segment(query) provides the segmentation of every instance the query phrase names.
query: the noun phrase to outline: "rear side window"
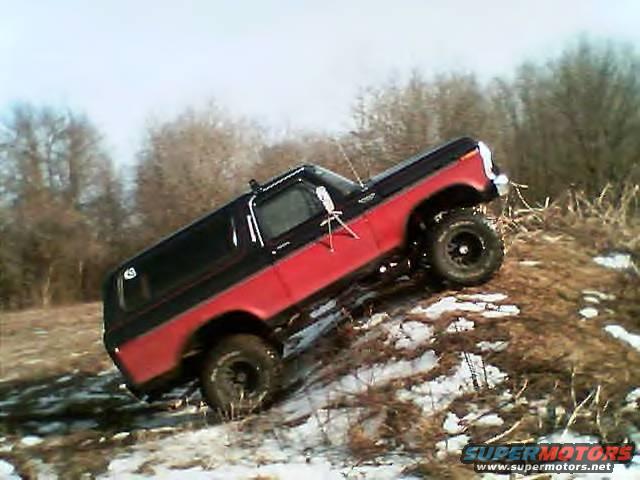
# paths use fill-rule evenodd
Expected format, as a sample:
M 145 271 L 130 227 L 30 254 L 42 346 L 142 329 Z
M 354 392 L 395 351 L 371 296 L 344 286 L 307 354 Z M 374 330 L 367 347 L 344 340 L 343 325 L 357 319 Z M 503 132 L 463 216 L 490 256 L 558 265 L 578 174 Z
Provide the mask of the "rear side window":
M 233 222 L 228 212 L 220 212 L 190 227 L 176 236 L 164 242 L 131 263 L 119 275 L 118 279 L 121 304 L 126 311 L 134 310 L 175 290 L 190 282 L 195 281 L 209 271 L 225 262 L 234 252 L 237 247 L 237 236 Z
M 285 233 L 320 213 L 324 210 L 322 205 L 309 185 L 301 181 L 290 186 L 259 203 L 257 207 L 258 217 L 262 231 L 268 239 L 277 237 Z

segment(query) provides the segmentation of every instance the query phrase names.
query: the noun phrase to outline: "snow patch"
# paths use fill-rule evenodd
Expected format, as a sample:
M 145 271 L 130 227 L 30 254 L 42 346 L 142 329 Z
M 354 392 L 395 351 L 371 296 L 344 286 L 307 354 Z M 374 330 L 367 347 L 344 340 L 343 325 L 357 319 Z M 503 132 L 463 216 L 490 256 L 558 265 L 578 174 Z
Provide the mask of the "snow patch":
M 284 414 L 287 419 L 291 420 L 307 416 L 318 409 L 326 406 L 340 398 L 365 392 L 371 387 L 383 385 L 393 380 L 427 372 L 437 365 L 438 360 L 434 352 L 430 350 L 423 353 L 420 357 L 410 360 L 403 359 L 381 364 L 359 368 L 347 375 L 326 385 L 321 385 L 308 389 L 304 388 L 278 410 Z
M 454 413 L 448 412 L 442 427 L 447 433 L 456 435 L 462 433 L 466 430 L 467 426 L 472 424 L 478 426 L 500 426 L 504 424 L 504 422 L 501 417 L 494 413 L 489 413 L 489 411 L 485 409 L 477 410 L 477 406 L 473 405 L 473 410 L 461 419 Z
M 30 466 L 36 470 L 36 475 L 33 477 L 39 480 L 59 480 L 59 476 L 56 472 L 52 465 L 46 463 L 39 459 L 35 458 L 31 458 L 29 461 Z
M 638 402 L 640 399 L 640 388 L 636 388 L 629 393 L 626 398 L 626 402 L 631 403 Z
M 414 308 L 408 313 L 423 315 L 433 320 L 438 319 L 443 313 L 458 311 L 481 312 L 485 309 L 485 304 L 477 304 L 473 302 L 459 302 L 457 298 L 452 296 L 448 296 L 441 299 L 437 302 L 425 308 L 420 306 Z
M 484 352 L 494 351 L 495 352 L 499 352 L 505 350 L 508 346 L 508 342 L 504 341 L 498 341 L 492 342 L 486 341 L 482 341 L 475 344 L 479 349 Z
M 259 466 L 243 465 L 224 465 L 214 469 L 205 471 L 198 467 L 177 470 L 160 467 L 155 468 L 155 477 L 167 480 L 243 480 L 257 478 L 265 478 L 281 480 L 298 480 L 302 478 L 306 480 L 337 480 L 352 479 L 393 480 L 402 478 L 401 473 L 406 466 L 402 465 L 398 466 L 393 464 L 369 466 L 356 466 L 345 468 L 336 468 L 327 460 L 315 460 L 308 462 L 285 462 Z
M 544 436 L 538 439 L 538 443 L 582 443 L 591 444 L 598 443 L 598 439 L 594 436 L 582 435 L 569 430 L 566 431 L 561 431 L 553 432 L 552 434 Z
M 484 364 L 483 359 L 478 354 L 464 353 L 460 355 L 461 361 L 452 374 L 440 376 L 433 380 L 415 385 L 408 389 L 402 390 L 397 393 L 398 399 L 412 401 L 422 408 L 425 413 L 434 413 L 449 406 L 454 399 L 463 394 L 475 390 L 477 385 L 492 387 L 503 381 L 508 376 L 495 366 Z
M 449 454 L 460 454 L 465 445 L 469 444 L 470 438 L 468 435 L 463 434 L 450 437 L 445 440 L 440 441 L 436 443 L 437 457 L 442 459 Z
M 147 460 L 147 456 L 142 452 L 136 452 L 114 459 L 109 463 L 107 471 L 107 478 L 111 478 L 116 479 L 125 477 L 128 473 L 132 473 L 139 469 Z
M 447 433 L 454 434 L 458 433 L 461 429 L 460 423 L 460 418 L 456 414 L 452 412 L 448 412 L 443 424 L 443 428 Z
M 445 331 L 448 333 L 453 333 L 473 330 L 475 326 L 475 323 L 461 316 L 459 319 L 453 322 L 449 325 Z
M 13 465 L 4 460 L 0 459 L 0 478 L 8 480 L 20 480 L 20 477 L 15 473 L 15 469 Z
M 581 291 L 584 296 L 585 296 L 585 300 L 589 297 L 593 298 L 594 297 L 600 300 L 601 301 L 611 300 L 615 300 L 615 295 L 604 293 L 597 290 L 589 289 L 585 289 Z
M 468 312 L 479 313 L 488 318 L 496 318 L 517 315 L 520 311 L 518 307 L 514 305 L 498 305 L 494 303 L 504 300 L 508 297 L 501 293 L 494 293 L 490 294 L 477 294 L 453 296 L 447 296 L 432 304 L 427 307 L 419 306 L 415 307 L 409 312 L 410 314 L 421 315 L 433 320 L 437 319 L 445 313 L 452 312 Z
M 521 265 L 527 267 L 534 267 L 539 265 L 543 263 L 541 261 L 531 260 L 523 260 L 518 263 Z
M 312 413 L 305 422 L 283 433 L 289 444 L 298 446 L 299 447 L 310 448 L 326 442 L 334 446 L 340 446 L 346 444 L 346 437 L 349 427 L 356 422 L 359 413 L 359 409 L 327 409 L 323 408 Z
M 21 440 L 21 444 L 22 444 L 28 447 L 35 446 L 41 443 L 42 443 L 43 439 L 37 436 L 30 435 L 23 437 Z
M 433 328 L 419 321 L 409 321 L 405 322 L 397 321 L 384 326 L 389 335 L 386 344 L 394 342 L 394 347 L 399 350 L 404 349 L 414 350 L 431 338 L 433 333 Z
M 490 294 L 472 294 L 460 295 L 459 298 L 470 300 L 476 300 L 484 302 L 499 302 L 504 300 L 508 298 L 506 294 L 500 293 L 494 293 Z
M 107 472 L 101 479 L 146 478 L 135 473 L 143 464 L 154 471 L 149 478 L 176 479 L 215 479 L 226 480 L 258 478 L 291 479 L 366 479 L 394 480 L 402 477 L 401 473 L 412 461 L 406 458 L 391 456 L 376 459 L 374 465 L 359 465 L 351 462 L 344 447 L 349 427 L 358 419 L 360 412 L 358 408 L 333 410 L 323 409 L 317 411 L 303 423 L 289 428 L 279 426 L 281 421 L 270 411 L 257 426 L 259 434 L 252 428 L 248 430 L 239 426 L 239 422 L 231 422 L 196 431 L 180 433 L 171 437 L 135 446 L 135 450 L 120 456 L 110 462 Z M 193 462 L 202 465 L 189 468 L 182 467 Z
M 504 424 L 504 422 L 502 418 L 496 414 L 490 414 L 481 417 L 474 421 L 474 425 L 487 426 L 500 426 Z
M 604 326 L 604 330 L 615 338 L 625 342 L 635 349 L 640 352 L 640 335 L 634 334 L 629 332 L 623 327 L 619 325 L 609 325 L 605 327 Z
M 579 313 L 581 316 L 587 319 L 593 318 L 597 316 L 599 311 L 595 308 L 591 307 L 587 307 L 580 310 Z
M 622 253 L 612 252 L 602 256 L 597 256 L 593 258 L 594 262 L 603 267 L 616 270 L 632 270 L 636 268 L 632 259 L 631 255 L 627 253 Z
M 361 329 L 370 329 L 380 324 L 385 321 L 388 321 L 390 318 L 388 314 L 383 312 L 384 313 L 376 313 L 369 318 L 362 326 Z
M 344 478 L 337 472 L 332 470 L 331 465 L 327 463 L 316 465 L 310 465 L 303 463 L 280 463 L 261 466 L 226 465 L 206 472 L 199 467 L 183 470 L 175 470 L 163 468 L 155 468 L 155 477 L 171 480 L 241 480 L 253 478 L 275 478 L 281 480 L 295 480 L 302 478 L 309 480 L 335 480 Z

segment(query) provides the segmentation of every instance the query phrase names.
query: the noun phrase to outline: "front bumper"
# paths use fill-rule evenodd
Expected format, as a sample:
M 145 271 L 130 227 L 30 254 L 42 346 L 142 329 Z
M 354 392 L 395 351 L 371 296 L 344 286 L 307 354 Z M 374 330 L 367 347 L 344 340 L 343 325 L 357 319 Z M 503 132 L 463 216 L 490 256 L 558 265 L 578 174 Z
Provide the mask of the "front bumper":
M 495 189 L 499 196 L 503 196 L 507 195 L 509 191 L 510 183 L 508 177 L 504 174 L 500 174 L 491 179 L 491 181 Z

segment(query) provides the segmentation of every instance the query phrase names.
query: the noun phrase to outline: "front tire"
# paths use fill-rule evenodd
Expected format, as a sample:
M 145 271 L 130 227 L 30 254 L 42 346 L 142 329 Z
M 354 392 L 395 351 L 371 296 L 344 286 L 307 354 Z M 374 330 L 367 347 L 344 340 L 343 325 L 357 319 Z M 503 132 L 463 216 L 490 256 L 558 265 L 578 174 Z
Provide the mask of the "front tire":
M 431 267 L 436 276 L 452 284 L 459 286 L 471 286 L 483 283 L 490 279 L 501 266 L 504 254 L 504 246 L 500 236 L 488 218 L 480 213 L 466 210 L 460 210 L 445 215 L 435 226 L 430 235 L 426 246 Z
M 282 366 L 280 356 L 275 348 L 257 336 L 245 334 L 230 335 L 223 339 L 207 353 L 202 366 L 200 385 L 202 395 L 211 408 L 219 410 L 228 419 L 238 418 L 265 407 L 271 403 L 281 384 Z

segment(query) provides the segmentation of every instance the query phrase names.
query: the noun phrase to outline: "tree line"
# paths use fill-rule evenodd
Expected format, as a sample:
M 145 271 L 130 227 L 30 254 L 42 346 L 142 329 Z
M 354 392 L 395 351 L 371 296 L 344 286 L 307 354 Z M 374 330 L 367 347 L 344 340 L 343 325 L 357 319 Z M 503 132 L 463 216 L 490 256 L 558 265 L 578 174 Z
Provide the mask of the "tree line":
M 353 130 L 337 135 L 309 132 L 273 139 L 262 125 L 234 116 L 214 103 L 188 110 L 170 120 L 148 125 L 131 171 L 118 170 L 104 145 L 103 136 L 86 116 L 72 111 L 28 104 L 16 104 L 0 119 L 0 310 L 97 299 L 104 274 L 126 256 L 246 190 L 249 178 L 264 180 L 298 163 L 319 163 L 353 178 L 346 156 L 361 176 L 368 177 L 423 149 L 456 136 L 469 135 L 485 140 L 492 148 L 496 159 L 516 182 L 528 185 L 529 199 L 538 200 L 559 195 L 572 186 L 596 196 L 605 185 L 640 182 L 640 56 L 628 45 L 582 39 L 546 62 L 528 62 L 519 66 L 510 76 L 481 83 L 474 73 L 450 73 L 429 77 L 416 70 L 406 81 L 392 81 L 362 89 L 352 106 Z

